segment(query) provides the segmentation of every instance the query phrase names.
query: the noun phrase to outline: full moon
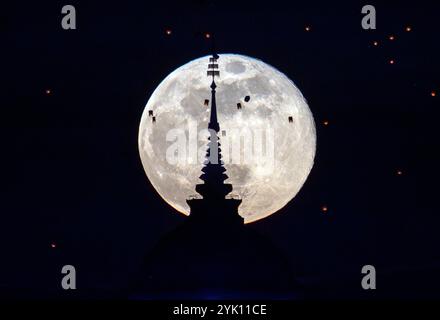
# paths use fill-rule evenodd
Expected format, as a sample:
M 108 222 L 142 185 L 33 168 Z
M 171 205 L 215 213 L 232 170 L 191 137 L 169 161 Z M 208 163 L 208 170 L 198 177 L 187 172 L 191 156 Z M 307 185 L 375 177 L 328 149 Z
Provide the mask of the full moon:
M 229 178 L 224 182 L 232 184 L 233 188 L 231 195 L 243 199 L 238 212 L 248 224 L 271 215 L 283 207 L 296 196 L 306 180 L 312 168 L 316 149 L 316 131 L 313 116 L 303 95 L 290 79 L 278 70 L 262 61 L 247 56 L 234 54 L 220 54 L 218 60 L 220 76 L 215 78 L 218 121 L 220 125 L 219 135 L 224 163 Z M 138 142 L 141 160 L 148 179 L 163 199 L 182 214 L 189 215 L 190 209 L 185 200 L 196 194 L 195 185 L 203 182 L 199 179 L 203 163 L 196 158 L 204 158 L 208 138 L 199 131 L 207 128 L 209 122 L 212 78 L 207 76 L 209 57 L 207 56 L 192 61 L 178 68 L 167 76 L 156 89 L 146 104 L 140 123 Z M 238 141 L 241 160 L 249 142 L 254 149 L 257 141 L 262 141 L 264 159 L 253 158 L 253 161 L 233 161 L 234 144 L 229 141 Z M 173 133 L 182 132 L 187 150 L 179 155 L 184 161 L 174 162 L 169 159 Z M 195 136 L 197 155 L 190 151 Z M 198 127 L 194 136 L 194 123 Z M 237 139 L 237 132 L 244 135 Z M 257 139 L 260 132 L 263 139 Z

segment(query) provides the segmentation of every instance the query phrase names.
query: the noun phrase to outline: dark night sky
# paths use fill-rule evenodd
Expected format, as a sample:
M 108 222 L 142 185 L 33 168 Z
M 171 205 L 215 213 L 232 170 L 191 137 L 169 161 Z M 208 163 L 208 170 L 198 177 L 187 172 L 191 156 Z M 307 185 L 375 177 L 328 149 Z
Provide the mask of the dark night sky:
M 73 264 L 77 268 L 79 288 L 91 291 L 115 290 L 123 287 L 146 253 L 164 234 L 184 220 L 163 202 L 146 178 L 138 154 L 137 142 L 138 124 L 148 98 L 163 78 L 180 65 L 209 53 L 209 42 L 204 37 L 205 32 L 213 33 L 219 52 L 246 54 L 269 63 L 290 77 L 306 97 L 317 124 L 317 154 L 314 167 L 304 187 L 293 201 L 278 213 L 250 226 L 271 238 L 298 267 L 299 274 L 306 279 L 317 279 L 329 287 L 341 282 L 360 281 L 361 266 L 372 263 L 377 269 L 381 288 L 406 292 L 408 296 L 432 296 L 440 273 L 438 175 L 440 145 L 438 138 L 440 83 L 439 5 L 429 2 L 409 5 L 402 2 L 340 2 L 290 1 L 288 5 L 275 2 L 236 4 L 232 1 L 201 1 L 182 1 L 178 6 L 164 0 L 159 8 L 147 2 L 71 1 L 64 3 L 2 4 L 0 14 L 1 52 L 0 130 L 2 172 L 0 186 L 0 296 L 22 295 L 27 289 L 31 297 L 58 291 L 62 265 Z M 61 28 L 61 6 L 72 3 L 77 9 L 77 30 L 67 32 Z M 377 30 L 363 30 L 361 9 L 364 4 L 374 4 L 377 11 Z

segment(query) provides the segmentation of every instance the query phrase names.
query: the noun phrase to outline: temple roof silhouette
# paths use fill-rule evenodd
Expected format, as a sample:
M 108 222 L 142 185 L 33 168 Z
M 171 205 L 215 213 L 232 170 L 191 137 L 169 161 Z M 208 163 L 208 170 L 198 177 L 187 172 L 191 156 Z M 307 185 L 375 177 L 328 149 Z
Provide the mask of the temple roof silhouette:
M 214 54 L 209 59 L 207 75 L 212 77 L 210 106 L 209 135 L 206 154 L 200 178 L 203 182 L 195 186 L 199 196 L 186 200 L 190 208 L 190 216 L 173 231 L 165 236 L 147 256 L 139 274 L 134 281 L 133 298 L 175 298 L 177 293 L 180 298 L 226 297 L 234 298 L 231 293 L 239 296 L 261 294 L 266 298 L 276 295 L 297 299 L 299 290 L 292 273 L 292 266 L 282 253 L 266 239 L 244 224 L 244 219 L 238 214 L 238 208 L 241 203 L 241 199 L 232 198 L 228 196 L 233 189 L 232 185 L 224 182 L 228 177 L 222 160 L 220 139 L 218 135 L 220 128 L 217 116 L 216 89 L 215 77 L 220 75 L 218 62 L 219 56 Z

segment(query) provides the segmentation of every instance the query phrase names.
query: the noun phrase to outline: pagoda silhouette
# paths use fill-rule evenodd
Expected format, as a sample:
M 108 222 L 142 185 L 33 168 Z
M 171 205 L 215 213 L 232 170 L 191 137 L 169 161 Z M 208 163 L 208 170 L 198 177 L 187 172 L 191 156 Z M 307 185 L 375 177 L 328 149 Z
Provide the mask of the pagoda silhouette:
M 207 75 L 212 77 L 211 90 L 210 118 L 208 126 L 210 134 L 208 139 L 206 155 L 200 178 L 204 182 L 196 185 L 198 195 L 187 200 L 190 210 L 190 214 L 181 225 L 161 239 L 152 251 L 148 253 L 140 271 L 133 280 L 133 286 L 130 290 L 130 297 L 136 299 L 182 299 L 249 298 L 298 297 L 298 286 L 293 277 L 292 266 L 282 253 L 264 237 L 244 224 L 244 220 L 237 212 L 242 200 L 229 195 L 234 187 L 224 181 L 228 178 L 222 159 L 220 139 L 218 135 L 220 127 L 217 117 L 216 88 L 215 78 L 220 75 L 218 62 L 219 56 L 214 53 L 209 59 Z
M 238 214 L 238 208 L 241 203 L 241 199 L 231 198 L 226 198 L 233 189 L 232 184 L 225 184 L 224 181 L 229 177 L 225 174 L 226 170 L 223 165 L 219 137 L 220 126 L 217 119 L 216 88 L 215 77 L 220 75 L 218 68 L 218 55 L 214 54 L 209 59 L 207 75 L 212 76 L 211 91 L 211 99 L 210 120 L 208 126 L 210 135 L 204 165 L 200 178 L 204 183 L 196 185 L 196 190 L 203 198 L 194 198 L 187 200 L 190 210 L 190 219 L 202 220 L 207 224 L 215 223 L 216 224 L 220 222 L 224 224 L 233 225 L 242 225 L 244 222 L 243 218 Z

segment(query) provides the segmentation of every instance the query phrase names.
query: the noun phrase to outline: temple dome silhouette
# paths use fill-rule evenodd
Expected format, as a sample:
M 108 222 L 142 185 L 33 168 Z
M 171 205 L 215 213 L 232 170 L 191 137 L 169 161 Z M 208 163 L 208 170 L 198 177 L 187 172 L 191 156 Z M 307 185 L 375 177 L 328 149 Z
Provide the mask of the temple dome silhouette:
M 220 57 L 214 53 L 209 59 L 207 75 L 212 77 L 210 116 L 208 127 L 210 133 L 205 160 L 200 178 L 203 182 L 196 186 L 197 196 L 187 200 L 191 213 L 182 224 L 162 239 L 146 258 L 132 290 L 134 298 L 210 298 L 269 297 L 298 298 L 300 291 L 292 273 L 293 269 L 283 254 L 266 239 L 244 224 L 244 220 L 237 211 L 242 199 L 230 196 L 233 186 L 224 182 L 228 177 L 222 161 L 220 140 L 218 136 L 220 126 L 217 119 L 216 88 L 215 77 L 219 75 L 217 59 Z

